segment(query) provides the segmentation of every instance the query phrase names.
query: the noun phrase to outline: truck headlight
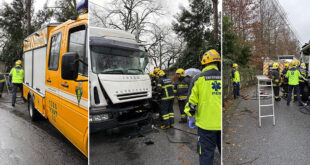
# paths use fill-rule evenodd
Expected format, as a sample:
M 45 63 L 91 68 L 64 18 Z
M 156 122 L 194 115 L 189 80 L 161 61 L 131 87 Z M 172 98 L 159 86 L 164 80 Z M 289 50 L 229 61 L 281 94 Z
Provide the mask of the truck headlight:
M 95 122 L 101 121 L 104 120 L 108 120 L 110 118 L 109 115 L 110 114 L 99 114 L 97 115 L 93 115 L 92 117 L 92 121 Z

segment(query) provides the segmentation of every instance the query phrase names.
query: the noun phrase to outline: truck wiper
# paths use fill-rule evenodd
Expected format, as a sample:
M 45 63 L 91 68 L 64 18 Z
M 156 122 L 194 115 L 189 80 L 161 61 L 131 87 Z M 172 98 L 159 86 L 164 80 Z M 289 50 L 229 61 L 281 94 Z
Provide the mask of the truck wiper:
M 144 72 L 140 69 L 132 68 L 130 69 L 126 69 L 129 70 L 136 70 L 141 72 L 142 73 Z
M 103 71 L 99 73 L 101 74 L 108 74 L 119 73 L 124 74 L 123 70 L 111 70 L 107 71 Z

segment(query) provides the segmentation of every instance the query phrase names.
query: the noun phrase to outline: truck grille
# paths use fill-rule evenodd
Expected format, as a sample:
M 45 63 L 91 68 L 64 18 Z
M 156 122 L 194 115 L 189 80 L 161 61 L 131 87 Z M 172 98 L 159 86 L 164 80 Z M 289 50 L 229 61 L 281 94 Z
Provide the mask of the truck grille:
M 143 97 L 147 97 L 147 91 L 143 92 L 130 93 L 124 94 L 118 94 L 117 97 L 119 100 L 127 100 L 137 98 Z

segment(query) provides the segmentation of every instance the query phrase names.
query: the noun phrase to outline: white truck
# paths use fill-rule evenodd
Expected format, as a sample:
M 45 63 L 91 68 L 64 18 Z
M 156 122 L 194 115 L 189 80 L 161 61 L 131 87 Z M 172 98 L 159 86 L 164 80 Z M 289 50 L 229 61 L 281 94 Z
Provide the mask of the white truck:
M 150 100 L 152 96 L 152 90 L 150 78 L 144 71 L 148 62 L 147 54 L 143 46 L 137 43 L 133 35 L 124 31 L 95 27 L 90 27 L 89 34 L 90 38 L 89 45 L 90 49 L 89 70 L 89 80 L 90 106 L 89 111 L 90 132 L 95 132 L 134 123 L 142 123 L 150 119 L 151 115 L 150 108 Z
M 303 46 L 302 47 L 300 54 L 301 54 L 301 62 L 302 62 L 306 63 L 308 75 L 307 74 L 308 78 L 310 73 L 309 67 L 310 57 L 310 42 L 308 43 Z

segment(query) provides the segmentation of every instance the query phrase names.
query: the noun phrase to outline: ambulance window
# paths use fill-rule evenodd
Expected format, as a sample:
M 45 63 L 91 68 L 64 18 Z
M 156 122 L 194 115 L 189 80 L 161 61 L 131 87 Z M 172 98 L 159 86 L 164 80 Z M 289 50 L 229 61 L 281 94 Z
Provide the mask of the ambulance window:
M 88 62 L 85 49 L 86 47 L 86 30 L 85 25 L 83 25 L 81 26 L 75 27 L 69 30 L 69 36 L 68 51 L 71 52 L 77 52 L 79 56 L 80 59 L 86 63 Z M 88 67 L 84 64 L 80 62 L 79 65 L 79 73 L 83 75 L 87 75 L 87 69 Z
M 53 36 L 52 35 L 51 42 L 50 51 L 48 67 L 49 70 L 58 70 L 59 61 L 59 57 L 61 44 L 61 33 L 58 33 Z

